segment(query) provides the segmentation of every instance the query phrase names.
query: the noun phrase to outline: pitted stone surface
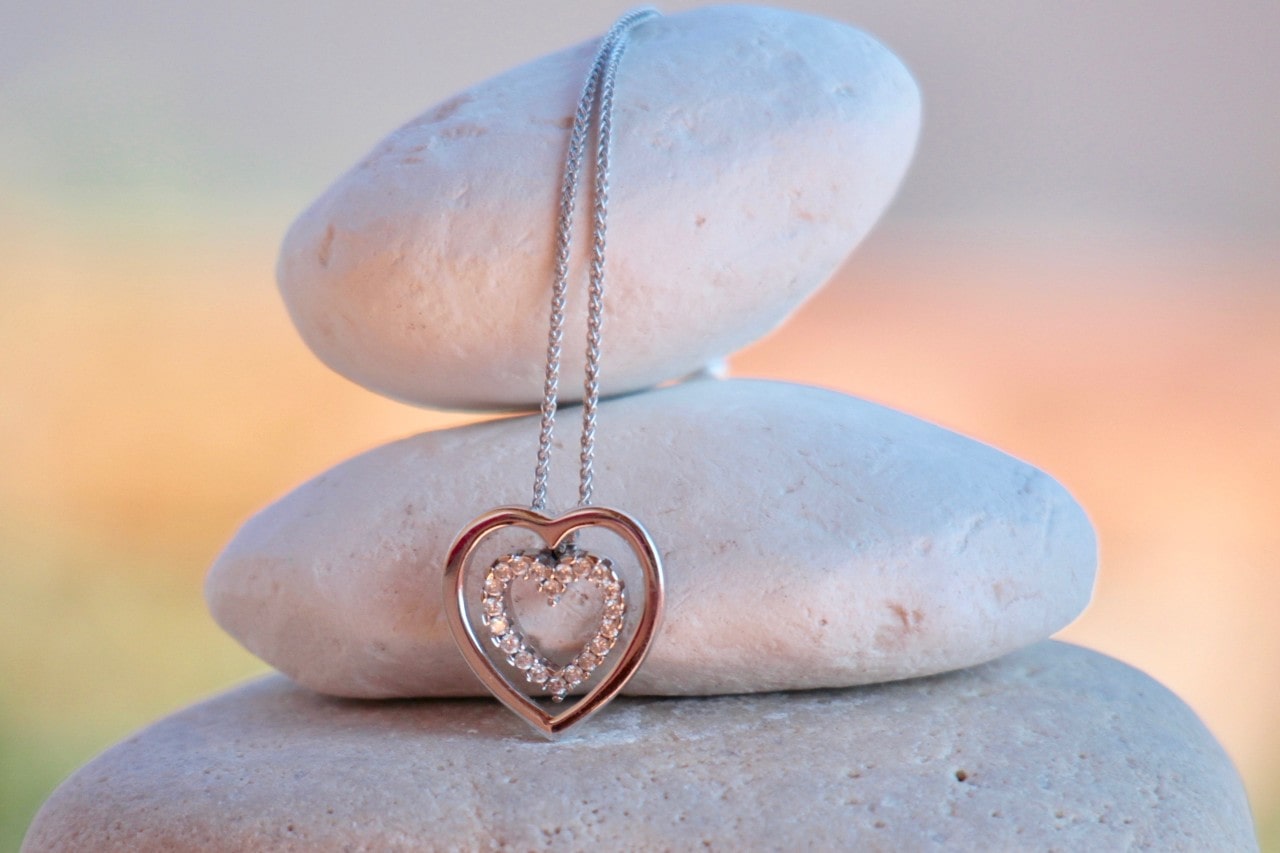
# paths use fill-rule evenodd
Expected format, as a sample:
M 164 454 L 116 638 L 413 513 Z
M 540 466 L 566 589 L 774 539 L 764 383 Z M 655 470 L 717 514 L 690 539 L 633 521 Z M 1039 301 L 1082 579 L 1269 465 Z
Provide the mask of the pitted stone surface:
M 1171 693 L 1140 672 L 1094 652 L 1049 641 L 974 669 L 926 679 L 844 690 L 692 699 L 621 699 L 558 743 L 544 741 L 492 700 L 433 700 L 374 703 L 323 698 L 273 675 L 164 719 L 94 760 L 54 792 L 29 831 L 24 851 L 122 851 L 592 849 L 745 850 L 1254 850 L 1256 845 L 1242 784 L 1225 754 L 1193 713 Z

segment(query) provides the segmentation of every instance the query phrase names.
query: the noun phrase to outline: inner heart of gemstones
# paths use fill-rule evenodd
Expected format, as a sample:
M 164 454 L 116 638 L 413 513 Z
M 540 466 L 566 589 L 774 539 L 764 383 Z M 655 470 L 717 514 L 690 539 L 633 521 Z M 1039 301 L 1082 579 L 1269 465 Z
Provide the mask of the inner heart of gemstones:
M 525 550 L 500 557 L 491 564 L 484 577 L 481 607 L 484 630 L 490 641 L 506 658 L 506 662 L 520 672 L 534 691 L 549 695 L 553 702 L 562 702 L 569 692 L 590 679 L 614 647 L 623 629 L 627 607 L 624 585 L 608 559 L 573 547 L 560 550 Z M 512 606 L 512 585 L 522 581 L 533 584 L 549 606 L 555 607 L 574 584 L 588 584 L 596 588 L 603 598 L 603 606 L 592 634 L 568 664 L 558 665 L 541 652 L 517 623 Z

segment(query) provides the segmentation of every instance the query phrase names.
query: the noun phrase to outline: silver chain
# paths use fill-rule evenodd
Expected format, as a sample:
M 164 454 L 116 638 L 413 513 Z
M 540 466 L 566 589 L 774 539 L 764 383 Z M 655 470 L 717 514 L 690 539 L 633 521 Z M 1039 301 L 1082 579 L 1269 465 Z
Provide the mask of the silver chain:
M 594 167 L 592 249 L 590 270 L 580 452 L 579 507 L 591 504 L 592 496 L 602 332 L 612 114 L 616 73 L 632 26 L 659 14 L 654 9 L 639 9 L 624 14 L 611 28 L 602 41 L 585 82 L 574 119 L 563 173 L 556 233 L 556 248 L 541 421 L 532 507 L 539 512 L 546 509 L 552 440 L 556 414 L 574 212 L 580 172 L 593 112 L 599 113 Z

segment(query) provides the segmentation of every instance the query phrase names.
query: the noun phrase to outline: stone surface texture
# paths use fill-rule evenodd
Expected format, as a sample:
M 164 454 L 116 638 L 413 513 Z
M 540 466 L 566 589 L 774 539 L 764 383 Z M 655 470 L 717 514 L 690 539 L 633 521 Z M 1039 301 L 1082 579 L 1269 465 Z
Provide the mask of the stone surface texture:
M 799 385 L 747 380 L 702 380 L 601 404 L 596 503 L 628 511 L 647 526 L 666 562 L 667 616 L 649 656 L 626 690 L 634 694 L 711 694 L 844 686 L 926 675 L 979 663 L 1050 636 L 1080 613 L 1090 598 L 1096 565 L 1096 541 L 1087 517 L 1067 492 L 1049 476 L 992 448 L 903 414 L 844 395 Z M 210 607 L 219 624 L 254 653 L 307 687 L 332 694 L 369 698 L 484 694 L 455 647 L 440 609 L 443 566 L 451 540 L 473 518 L 496 505 L 527 504 L 537 437 L 537 420 L 526 416 L 418 435 L 356 457 L 306 483 L 247 522 L 216 561 L 205 584 Z M 576 497 L 576 432 L 565 425 L 552 467 L 552 499 Z M 563 411 L 563 424 L 574 424 L 577 411 Z
M 818 18 L 764 7 L 708 7 L 638 25 L 619 72 L 610 204 L 605 392 L 634 390 L 690 373 L 764 335 L 835 271 L 887 206 L 907 167 L 918 132 L 920 107 L 917 87 L 900 61 L 862 31 Z M 305 211 L 286 236 L 278 268 L 281 291 L 303 339 L 327 365 L 362 385 L 396 398 L 437 407 L 502 408 L 534 406 L 541 390 L 558 196 L 569 124 L 596 45 L 593 41 L 534 61 L 450 98 L 389 136 Z M 589 230 L 582 202 L 565 340 L 576 343 L 585 324 L 585 272 Z M 567 398 L 581 392 L 581 366 L 568 358 L 562 388 Z
M 563 740 L 549 744 L 490 699 L 373 703 L 323 698 L 273 675 L 164 719 L 94 760 L 56 791 L 32 824 L 25 851 L 448 850 L 514 849 L 815 850 L 1256 850 L 1244 789 L 1228 758 L 1191 710 L 1152 679 L 1112 658 L 1050 641 L 974 669 L 927 679 L 843 690 L 691 699 L 621 699 Z

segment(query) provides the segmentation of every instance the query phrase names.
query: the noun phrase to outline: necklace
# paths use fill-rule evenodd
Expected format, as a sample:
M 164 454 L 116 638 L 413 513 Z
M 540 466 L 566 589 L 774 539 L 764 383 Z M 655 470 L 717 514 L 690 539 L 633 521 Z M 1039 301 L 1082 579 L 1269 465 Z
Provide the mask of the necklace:
M 663 575 L 657 548 L 641 524 L 623 511 L 592 505 L 602 332 L 612 115 L 616 73 L 632 27 L 659 14 L 650 8 L 624 14 L 603 38 L 583 88 L 574 119 L 565 162 L 557 220 L 555 265 L 545 374 L 532 503 L 530 507 L 498 507 L 478 517 L 457 536 L 448 554 L 444 577 L 444 610 L 453 636 L 468 665 L 494 696 L 544 734 L 553 736 L 588 718 L 615 697 L 643 662 L 658 627 L 663 606 Z M 579 180 L 593 117 L 597 120 L 592 201 L 592 254 L 590 266 L 577 507 L 556 517 L 547 513 L 549 471 L 557 402 L 573 219 Z M 513 588 L 535 589 L 553 608 L 571 586 L 584 584 L 604 602 L 591 635 L 567 664 L 554 663 L 521 628 L 512 609 Z M 639 578 L 644 589 L 638 613 L 621 567 L 608 557 L 578 546 L 578 533 L 608 533 L 634 557 L 632 584 Z M 481 543 L 492 535 L 514 528 L 532 532 L 542 540 L 540 546 L 511 551 L 493 559 L 481 577 L 472 570 Z

